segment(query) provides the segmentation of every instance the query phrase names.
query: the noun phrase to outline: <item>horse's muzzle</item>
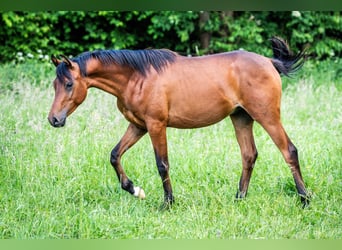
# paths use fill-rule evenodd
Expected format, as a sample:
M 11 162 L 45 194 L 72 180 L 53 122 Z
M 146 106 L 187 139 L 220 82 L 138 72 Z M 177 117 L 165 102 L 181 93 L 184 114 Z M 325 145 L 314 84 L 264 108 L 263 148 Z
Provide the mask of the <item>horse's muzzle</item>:
M 50 117 L 48 117 L 49 123 L 54 127 L 62 127 L 64 126 L 66 121 L 66 117 L 60 118 L 58 118 L 54 116 Z

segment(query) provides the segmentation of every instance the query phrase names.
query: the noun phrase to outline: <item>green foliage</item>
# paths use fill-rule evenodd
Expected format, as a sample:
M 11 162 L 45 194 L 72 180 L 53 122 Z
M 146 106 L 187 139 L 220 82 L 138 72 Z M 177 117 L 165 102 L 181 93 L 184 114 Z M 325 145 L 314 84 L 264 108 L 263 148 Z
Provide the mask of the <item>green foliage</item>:
M 291 43 L 295 45 L 305 44 L 308 43 L 312 47 L 312 51 L 320 58 L 330 57 L 337 56 L 341 56 L 342 48 L 342 20 L 339 12 L 331 13 L 326 13 L 322 14 L 317 12 L 293 12 L 293 17 L 286 25 L 287 30 L 292 32 L 287 36 L 291 37 Z
M 191 45 L 195 42 L 192 37 L 194 32 L 196 28 L 196 22 L 198 18 L 198 13 L 192 12 L 191 11 L 185 12 L 166 11 L 160 12 L 153 13 L 150 24 L 147 28 L 147 33 L 155 40 L 150 42 L 158 44 L 155 47 L 171 48 L 177 51 L 191 53 Z
M 309 45 L 313 56 L 324 58 L 335 56 L 341 56 L 342 48 L 341 34 L 342 28 L 342 22 L 340 12 L 314 12 L 310 11 L 300 12 L 296 11 L 288 12 L 251 12 L 215 11 L 209 12 L 209 19 L 204 22 L 200 22 L 200 12 L 194 11 L 155 11 L 93 11 L 89 12 L 75 11 L 39 12 L 10 12 L 0 13 L 0 46 L 2 62 L 14 61 L 22 61 L 32 58 L 48 61 L 51 54 L 62 54 L 75 56 L 81 52 L 98 49 L 139 49 L 151 47 L 158 48 L 167 48 L 175 50 L 184 55 L 213 53 L 232 50 L 241 48 L 270 56 L 269 44 L 267 40 L 274 35 L 282 36 L 290 42 L 291 47 L 301 49 L 304 45 Z M 202 32 L 210 33 L 210 42 L 208 47 L 202 49 L 200 39 Z
M 234 50 L 239 49 L 245 49 L 256 52 L 262 54 L 267 53 L 269 49 L 269 45 L 264 46 L 265 39 L 269 39 L 270 37 L 262 33 L 264 30 L 259 20 L 255 18 L 254 14 L 247 12 L 236 12 L 233 14 L 223 15 L 219 13 L 211 13 L 217 15 L 212 18 L 217 24 L 210 26 L 216 27 L 215 32 L 219 32 L 217 34 L 213 33 L 213 37 L 211 43 L 211 45 L 209 49 L 213 52 L 221 52 Z
M 6 12 L 1 14 L 0 27 L 0 49 L 2 52 L 2 60 L 7 61 L 16 58 L 20 60 L 26 57 L 31 58 L 38 54 L 42 54 L 42 51 L 47 51 L 53 48 L 56 38 L 54 34 L 54 26 L 57 20 L 50 13 L 22 13 Z
M 211 13 L 211 21 L 216 23 L 210 26 L 213 33 L 210 50 L 213 52 L 230 50 L 242 48 L 259 53 L 271 56 L 269 46 L 265 44 L 270 37 L 275 36 L 279 36 L 285 38 L 290 44 L 292 50 L 301 49 L 308 44 L 312 56 L 322 59 L 328 57 L 341 56 L 342 52 L 342 20 L 339 12 L 313 12 L 307 11 L 303 12 L 295 11 L 290 12 L 247 12 L 221 13 L 215 12 Z

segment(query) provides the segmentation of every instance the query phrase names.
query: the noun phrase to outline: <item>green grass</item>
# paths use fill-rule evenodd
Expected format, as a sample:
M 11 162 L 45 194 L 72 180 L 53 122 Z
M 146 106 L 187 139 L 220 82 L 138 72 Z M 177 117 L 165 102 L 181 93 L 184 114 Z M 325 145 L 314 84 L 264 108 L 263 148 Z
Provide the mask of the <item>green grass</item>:
M 91 89 L 86 100 L 68 120 L 65 128 L 55 129 L 48 124 L 47 117 L 54 94 L 51 83 L 54 76 L 53 67 L 44 65 L 2 65 L 0 69 L 0 238 L 30 239 L 35 238 L 132 238 L 147 239 L 151 238 L 232 239 L 276 239 L 283 238 L 306 239 L 340 239 L 342 234 L 341 224 L 342 182 L 341 158 L 342 152 L 342 79 L 337 73 L 339 64 L 335 62 L 324 62 L 320 64 L 309 62 L 295 79 L 286 79 L 282 102 L 282 121 L 289 135 L 298 148 L 303 176 L 312 197 L 311 206 L 305 210 L 301 208 L 290 171 L 267 134 L 259 125 L 255 125 L 255 138 L 259 155 L 252 178 L 247 199 L 237 203 L 234 198 L 241 171 L 240 153 L 229 118 L 208 128 L 189 130 L 168 129 L 169 153 L 172 181 L 176 203 L 169 211 L 159 211 L 163 198 L 163 192 L 150 141 L 147 135 L 123 156 L 122 162 L 127 173 L 134 183 L 144 188 L 147 198 L 140 201 L 121 189 L 109 160 L 110 151 L 122 136 L 128 124 L 117 110 L 115 98 L 99 90 Z

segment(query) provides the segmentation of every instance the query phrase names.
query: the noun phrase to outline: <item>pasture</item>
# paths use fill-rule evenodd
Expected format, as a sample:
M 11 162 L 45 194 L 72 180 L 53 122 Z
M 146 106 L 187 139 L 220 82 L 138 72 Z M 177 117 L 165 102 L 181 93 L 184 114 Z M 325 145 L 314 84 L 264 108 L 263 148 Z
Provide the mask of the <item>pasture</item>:
M 47 117 L 54 94 L 52 82 L 55 76 L 53 65 L 33 63 L 0 65 L 0 239 L 58 239 L 62 238 L 93 239 L 103 238 L 110 239 L 269 239 L 340 239 L 342 234 L 342 216 L 341 212 L 342 196 L 342 170 L 341 166 L 342 144 L 342 87 L 341 60 L 317 63 L 309 60 L 293 79 L 283 78 L 282 117 L 283 124 L 298 150 L 303 178 L 312 197 L 310 207 L 302 209 L 291 174 L 280 153 L 264 130 L 256 123 L 254 129 L 256 145 L 259 154 L 252 177 L 247 198 L 241 201 L 234 201 L 241 172 L 241 158 L 233 127 L 229 118 L 209 127 L 191 130 L 168 129 L 170 173 L 176 202 L 171 209 L 165 211 L 158 209 L 163 201 L 163 191 L 149 137 L 145 137 L 123 156 L 122 163 L 129 177 L 146 191 L 146 200 L 139 200 L 122 190 L 109 160 L 110 152 L 126 130 L 128 123 L 116 108 L 116 98 L 96 89 L 91 89 L 86 100 L 68 119 L 66 126 L 60 129 L 53 128 L 49 125 Z

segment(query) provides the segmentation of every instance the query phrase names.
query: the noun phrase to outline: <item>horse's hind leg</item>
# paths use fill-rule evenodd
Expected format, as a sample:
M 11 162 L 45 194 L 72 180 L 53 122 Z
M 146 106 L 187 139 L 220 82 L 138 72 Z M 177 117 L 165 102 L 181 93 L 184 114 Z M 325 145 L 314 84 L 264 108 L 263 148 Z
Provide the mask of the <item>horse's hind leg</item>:
M 231 115 L 231 119 L 233 123 L 238 143 L 240 147 L 243 167 L 242 169 L 242 173 L 239 184 L 239 189 L 236 195 L 236 198 L 243 198 L 246 196 L 251 176 L 252 172 L 257 156 L 257 151 L 254 140 L 253 133 L 253 120 L 245 110 L 241 109 L 235 113 Z
M 291 170 L 298 193 L 300 195 L 303 206 L 309 205 L 309 197 L 306 190 L 300 169 L 298 157 L 298 153 L 296 148 L 289 138 L 280 121 L 280 119 L 271 117 L 268 119 L 266 118 L 258 121 L 268 133 L 281 152 L 286 162 L 289 166 Z M 278 117 L 277 115 L 273 117 Z
M 133 186 L 133 182 L 128 178 L 120 163 L 121 156 L 133 145 L 144 135 L 145 135 L 147 131 L 139 128 L 132 124 L 130 124 L 127 130 L 124 135 L 120 141 L 111 152 L 110 161 L 117 175 L 123 189 L 127 191 L 133 195 L 140 198 L 145 198 L 144 192 L 141 188 Z

